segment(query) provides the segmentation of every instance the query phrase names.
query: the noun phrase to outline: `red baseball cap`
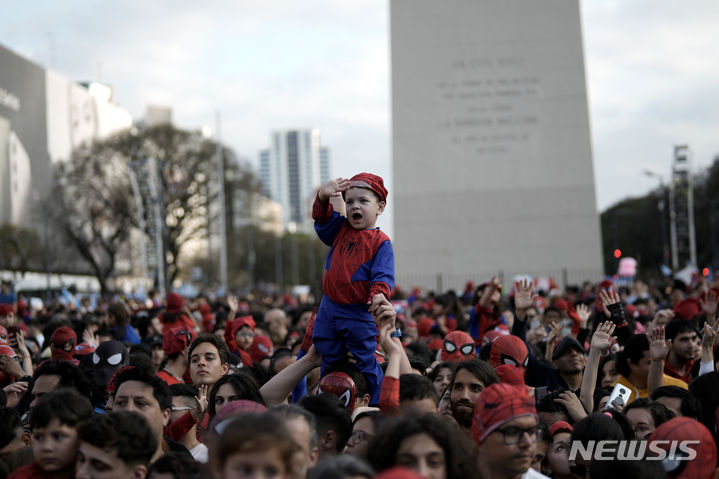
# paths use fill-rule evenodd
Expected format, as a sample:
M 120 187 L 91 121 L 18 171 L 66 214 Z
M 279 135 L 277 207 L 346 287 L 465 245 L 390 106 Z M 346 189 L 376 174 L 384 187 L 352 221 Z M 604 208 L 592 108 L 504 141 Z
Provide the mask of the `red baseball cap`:
M 360 173 L 350 178 L 350 187 L 356 187 L 369 189 L 379 196 L 379 200 L 386 203 L 388 193 L 384 185 L 382 177 L 369 173 Z
M 253 362 L 257 362 L 262 360 L 272 355 L 274 351 L 272 341 L 266 336 L 261 335 L 257 335 L 253 340 L 253 342 L 248 351 L 251 357 Z

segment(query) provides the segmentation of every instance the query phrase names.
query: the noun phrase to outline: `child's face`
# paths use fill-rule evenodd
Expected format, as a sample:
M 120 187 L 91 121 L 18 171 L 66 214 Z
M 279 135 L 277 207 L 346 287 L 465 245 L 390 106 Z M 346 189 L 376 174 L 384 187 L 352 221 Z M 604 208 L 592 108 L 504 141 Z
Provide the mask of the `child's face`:
M 243 326 L 236 332 L 235 337 L 238 346 L 245 351 L 249 349 L 254 339 L 255 334 L 249 326 Z
M 139 466 L 130 466 L 124 463 L 117 455 L 117 449 L 107 450 L 96 447 L 84 442 L 80 442 L 76 471 L 76 479 L 121 479 L 133 477 L 134 470 Z M 144 466 L 138 467 L 144 469 Z
M 384 211 L 385 203 L 378 200 L 377 196 L 370 189 L 353 187 L 346 191 L 345 196 L 346 209 L 347 217 L 351 226 L 355 229 L 365 229 L 374 228 L 376 223 L 377 217 Z
M 32 433 L 33 440 L 32 444 L 33 456 L 36 463 L 46 472 L 56 472 L 71 466 L 75 463 L 78 450 L 78 439 L 76 429 L 67 425 L 63 424 L 57 419 L 52 419 L 46 427 L 39 428 L 35 428 Z
M 288 479 L 290 476 L 277 451 L 273 449 L 251 452 L 238 452 L 228 457 L 223 466 L 219 477 L 222 479 Z

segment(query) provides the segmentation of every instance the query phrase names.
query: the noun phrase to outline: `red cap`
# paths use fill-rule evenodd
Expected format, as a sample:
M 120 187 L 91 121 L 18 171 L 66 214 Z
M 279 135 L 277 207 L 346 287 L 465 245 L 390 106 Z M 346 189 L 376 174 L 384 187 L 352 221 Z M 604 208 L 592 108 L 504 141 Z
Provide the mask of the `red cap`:
M 500 337 L 508 334 L 508 332 L 504 332 L 496 329 L 485 332 L 480 345 L 484 346 L 495 341 Z
M 226 325 L 224 335 L 226 344 L 231 351 L 236 350 L 238 346 L 235 339 L 236 332 L 243 326 L 249 326 L 254 332 L 255 326 L 255 322 L 252 316 L 247 315 L 236 318 L 228 325 Z
M 702 310 L 701 304 L 697 298 L 691 297 L 678 302 L 674 305 L 673 311 L 677 317 L 683 318 L 688 320 L 692 320 L 695 315 L 699 314 Z
M 233 335 L 241 328 L 245 326 L 248 326 L 254 331 L 256 324 L 252 316 L 246 315 L 247 316 L 242 316 L 235 319 L 232 324 L 232 329 L 234 330 Z
M 434 320 L 428 317 L 424 317 L 419 321 L 417 325 L 419 337 L 428 337 L 431 329 L 434 324 Z
M 424 477 L 414 470 L 406 467 L 400 466 L 395 466 L 380 472 L 374 476 L 374 479 L 423 479 Z
M 681 463 L 685 464 L 682 470 L 675 477 L 684 479 L 695 478 L 713 479 L 717 460 L 717 447 L 710 431 L 701 423 L 688 417 L 676 417 L 658 426 L 650 435 L 649 442 L 657 441 L 656 446 L 668 451 L 674 441 L 698 441 L 691 446 L 696 453 L 694 460 L 672 461 L 664 464 L 675 464 L 678 468 Z M 666 471 L 670 474 L 674 471 Z
M 171 328 L 163 334 L 162 350 L 168 355 L 178 353 L 184 350 L 196 337 L 195 332 L 183 326 L 180 326 Z
M 183 309 L 184 305 L 184 300 L 179 294 L 175 293 L 169 293 L 166 298 L 166 311 L 169 313 L 174 313 L 179 312 Z
M 1 305 L 0 303 L 0 316 L 7 316 L 14 312 L 12 305 L 6 303 L 2 303 Z
M 434 352 L 442 350 L 444 345 L 444 340 L 441 338 L 437 338 L 428 343 L 427 346 L 430 351 Z
M 263 404 L 248 400 L 240 399 L 231 401 L 222 406 L 216 413 L 215 417 L 213 418 L 209 428 L 210 434 L 214 433 L 221 434 L 224 428 L 219 424 L 241 413 L 252 413 L 261 414 L 267 412 L 267 408 Z
M 272 356 L 273 352 L 273 344 L 271 340 L 266 336 L 260 335 L 256 335 L 248 351 L 251 357 L 253 362 L 258 362 L 267 357 Z
M 560 298 L 554 302 L 554 306 L 561 311 L 562 311 L 566 313 L 568 311 L 569 305 L 568 307 L 568 303 L 564 298 Z
M 204 331 L 208 333 L 212 333 L 216 324 L 215 316 L 211 313 L 204 313 L 202 316 L 202 323 Z
M 376 175 L 368 173 L 360 173 L 350 178 L 350 187 L 358 187 L 372 190 L 379 198 L 379 200 L 386 203 L 388 193 L 384 185 L 382 178 Z
M 516 418 L 524 416 L 532 416 L 537 417 L 534 401 L 530 399 L 525 389 L 516 387 L 503 383 L 495 383 L 488 386 L 480 395 L 475 406 L 474 415 L 472 423 L 472 434 L 474 439 L 478 444 L 483 442 L 489 434 L 506 423 Z
M 551 425 L 550 430 L 551 435 L 553 436 L 558 433 L 563 432 L 569 432 L 569 433 L 573 432 L 573 428 L 570 424 L 565 421 L 557 421 Z

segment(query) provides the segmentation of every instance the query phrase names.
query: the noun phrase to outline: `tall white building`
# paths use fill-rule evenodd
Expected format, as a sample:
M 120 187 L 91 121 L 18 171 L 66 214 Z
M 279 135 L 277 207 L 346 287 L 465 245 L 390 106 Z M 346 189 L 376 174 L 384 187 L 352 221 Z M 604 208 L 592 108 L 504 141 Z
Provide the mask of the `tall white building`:
M 260 152 L 260 176 L 265 194 L 282 206 L 282 222 L 286 229 L 293 223 L 299 231 L 310 231 L 312 227 L 311 208 L 316 188 L 328 180 L 331 175 L 329 148 L 321 146 L 319 129 L 289 130 L 276 131 L 271 134 L 271 147 Z
M 51 70 L 47 70 L 7 48 L 0 46 L 0 223 L 28 227 L 38 225 L 38 219 L 32 216 L 33 205 L 44 198 L 52 185 L 53 165 L 69 159 L 73 149 L 84 143 L 103 138 L 132 125 L 132 117 L 125 109 L 114 103 L 112 90 L 109 86 L 94 82 L 82 83 L 74 82 Z

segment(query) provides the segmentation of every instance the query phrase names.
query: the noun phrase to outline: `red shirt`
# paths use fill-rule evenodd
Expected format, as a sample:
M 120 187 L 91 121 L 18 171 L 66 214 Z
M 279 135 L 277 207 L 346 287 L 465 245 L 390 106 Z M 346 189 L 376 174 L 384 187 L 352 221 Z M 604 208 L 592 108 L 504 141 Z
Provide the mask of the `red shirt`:
M 52 477 L 50 474 L 43 470 L 34 462 L 29 464 L 15 470 L 8 476 L 8 479 L 40 479 Z
M 667 357 L 664 364 L 664 373 L 672 377 L 682 380 L 688 384 L 691 382 L 692 378 L 691 372 L 694 362 L 693 360 L 688 361 L 685 371 L 686 371 L 684 375 L 681 374 L 673 368 L 669 362 Z
M 163 370 L 161 370 L 156 373 L 156 377 L 157 376 L 169 385 L 180 384 L 184 383 L 183 382 L 182 380 L 179 380 L 174 376 Z

